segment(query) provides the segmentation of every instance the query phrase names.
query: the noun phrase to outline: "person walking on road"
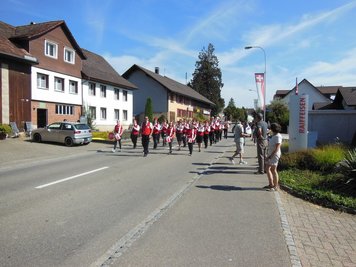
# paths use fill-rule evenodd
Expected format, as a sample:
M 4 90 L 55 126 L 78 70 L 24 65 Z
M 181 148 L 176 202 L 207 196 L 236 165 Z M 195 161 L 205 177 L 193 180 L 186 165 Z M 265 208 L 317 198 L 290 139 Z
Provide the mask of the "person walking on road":
M 150 136 L 152 132 L 153 127 L 151 122 L 150 122 L 148 117 L 146 115 L 145 120 L 142 124 L 141 130 L 142 140 L 143 152 L 143 156 L 145 157 L 148 155 L 149 151 L 148 146 L 149 148 L 149 144 Z
M 264 164 L 265 160 L 265 156 L 267 144 L 267 133 L 268 129 L 267 128 L 267 124 L 263 119 L 263 115 L 259 112 L 256 116 L 256 129 L 257 147 L 258 167 L 258 171 L 254 174 L 264 174 L 265 168 Z
M 153 127 L 152 137 L 153 139 L 154 144 L 153 148 L 156 149 L 159 141 L 159 139 L 161 132 L 161 125 L 159 123 L 157 118 L 154 118 Z
M 277 170 L 278 163 L 281 156 L 281 152 L 282 136 L 280 133 L 281 129 L 281 126 L 277 123 L 272 123 L 271 126 L 272 137 L 269 139 L 268 146 L 266 162 L 266 171 L 269 183 L 269 185 L 265 187 L 268 190 L 273 191 L 278 190 L 279 186 L 279 176 Z
M 112 150 L 113 153 L 117 152 L 116 151 L 117 146 L 119 143 L 119 148 L 121 151 L 121 139 L 123 132 L 123 128 L 119 120 L 117 120 L 117 122 L 115 126 L 113 131 L 114 133 L 114 146 Z
M 132 143 L 133 143 L 133 148 L 135 149 L 137 145 L 137 141 L 140 129 L 140 127 L 137 123 L 137 121 L 135 118 L 131 132 L 131 135 L 130 135 Z
M 194 126 L 191 122 L 189 125 L 189 129 L 188 129 L 186 134 L 187 140 L 189 151 L 189 156 L 191 156 L 193 152 L 193 146 L 195 142 L 196 136 L 196 129 L 194 129 Z
M 238 155 L 239 155 L 240 161 L 239 159 L 239 164 L 247 164 L 247 162 L 243 160 L 244 146 L 245 141 L 244 137 L 248 136 L 248 135 L 244 133 L 244 129 L 242 123 L 239 121 L 238 120 L 234 130 L 234 139 L 236 146 L 236 150 L 234 154 L 230 157 L 230 160 L 232 164 L 235 164 L 234 157 Z
M 171 121 L 168 126 L 166 133 L 166 141 L 169 146 L 169 154 L 173 153 L 172 152 L 172 144 L 175 132 L 175 127 L 173 122 Z

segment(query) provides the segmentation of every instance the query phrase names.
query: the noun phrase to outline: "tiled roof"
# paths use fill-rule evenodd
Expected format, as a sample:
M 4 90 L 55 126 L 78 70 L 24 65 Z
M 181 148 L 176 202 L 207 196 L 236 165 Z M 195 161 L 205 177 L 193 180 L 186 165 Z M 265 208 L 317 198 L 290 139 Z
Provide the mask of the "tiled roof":
M 190 87 L 186 85 L 180 83 L 174 80 L 156 73 L 135 64 L 128 70 L 122 76 L 128 79 L 131 74 L 132 73 L 137 70 L 140 70 L 159 83 L 168 90 L 175 93 L 182 95 L 187 96 L 191 98 L 210 105 L 215 105 L 215 104 L 205 97 L 200 94 Z
M 315 87 L 323 94 L 336 94 L 339 88 L 343 87 L 341 86 L 318 86 L 320 87 Z
M 112 85 L 121 87 L 129 89 L 137 89 L 136 86 L 119 75 L 111 65 L 101 56 L 87 50 L 82 49 L 87 59 L 83 60 L 82 73 L 84 79 L 93 80 L 104 83 L 112 84 Z
M 28 25 L 19 26 L 15 27 L 15 29 L 14 33 L 11 37 L 11 39 L 25 39 L 29 40 L 30 39 L 35 38 L 50 31 L 59 26 L 60 26 L 65 23 L 63 20 L 59 20 L 61 21 L 53 21 L 41 23 L 32 23 Z
M 345 102 L 348 106 L 356 106 L 356 87 L 341 87 L 339 90 Z
M 25 55 L 30 56 L 30 54 L 24 49 L 15 45 L 15 44 L 8 39 L 12 36 L 13 36 L 15 31 L 15 27 L 0 21 L 0 54 L 14 57 L 23 59 Z
M 79 46 L 70 31 L 66 24 L 62 19 L 58 21 L 53 21 L 41 23 L 32 23 L 28 25 L 19 26 L 15 27 L 7 24 L 3 22 L 0 22 L 0 53 L 6 54 L 12 56 L 18 57 L 22 57 L 25 55 L 31 56 L 26 50 L 17 45 L 17 42 L 25 40 L 28 41 L 34 38 L 36 38 L 52 30 L 57 27 L 62 27 L 64 31 L 67 35 L 71 43 L 76 50 L 79 56 L 84 59 L 85 57 Z

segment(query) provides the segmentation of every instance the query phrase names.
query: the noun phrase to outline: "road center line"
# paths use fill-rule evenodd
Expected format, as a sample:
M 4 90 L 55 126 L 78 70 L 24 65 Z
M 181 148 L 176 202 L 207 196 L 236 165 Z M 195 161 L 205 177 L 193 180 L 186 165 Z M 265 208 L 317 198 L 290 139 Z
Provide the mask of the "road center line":
M 35 187 L 36 189 L 40 189 L 53 185 L 64 182 L 70 180 L 86 175 L 103 170 L 109 168 L 110 167 L 106 167 L 108 166 L 97 169 L 86 172 L 69 177 L 62 179 L 49 183 L 45 184 Z

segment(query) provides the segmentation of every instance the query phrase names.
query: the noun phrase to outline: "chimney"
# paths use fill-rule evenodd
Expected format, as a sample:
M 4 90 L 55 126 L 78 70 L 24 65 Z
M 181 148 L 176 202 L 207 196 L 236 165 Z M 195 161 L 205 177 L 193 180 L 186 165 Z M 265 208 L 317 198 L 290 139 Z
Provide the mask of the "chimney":
M 159 74 L 159 67 L 155 67 L 155 73 L 158 74 Z

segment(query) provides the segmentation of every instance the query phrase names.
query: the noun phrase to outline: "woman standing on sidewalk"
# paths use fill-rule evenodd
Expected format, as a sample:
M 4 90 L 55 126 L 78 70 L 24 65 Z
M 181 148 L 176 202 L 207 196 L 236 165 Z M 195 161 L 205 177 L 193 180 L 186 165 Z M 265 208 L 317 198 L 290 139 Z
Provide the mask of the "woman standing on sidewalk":
M 280 133 L 281 129 L 281 126 L 277 123 L 272 123 L 271 126 L 272 137 L 270 139 L 268 145 L 268 149 L 267 156 L 265 164 L 266 164 L 266 170 L 269 183 L 269 185 L 265 187 L 266 189 L 270 191 L 274 191 L 278 189 L 279 185 L 279 176 L 277 170 L 278 163 L 281 156 L 281 152 L 282 136 Z

